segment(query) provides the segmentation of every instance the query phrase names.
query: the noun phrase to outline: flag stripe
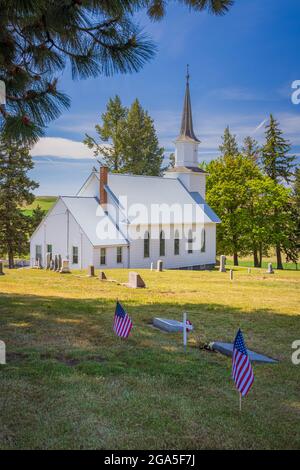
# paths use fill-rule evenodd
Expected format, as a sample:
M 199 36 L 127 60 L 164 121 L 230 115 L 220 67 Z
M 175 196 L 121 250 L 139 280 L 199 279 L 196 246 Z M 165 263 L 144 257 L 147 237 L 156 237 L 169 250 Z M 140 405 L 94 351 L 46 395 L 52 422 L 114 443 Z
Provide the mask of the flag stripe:
M 238 330 L 234 343 L 233 349 L 232 362 L 232 376 L 236 387 L 241 394 L 243 396 L 247 395 L 254 381 L 254 376 L 251 364 L 245 344 L 241 330 Z

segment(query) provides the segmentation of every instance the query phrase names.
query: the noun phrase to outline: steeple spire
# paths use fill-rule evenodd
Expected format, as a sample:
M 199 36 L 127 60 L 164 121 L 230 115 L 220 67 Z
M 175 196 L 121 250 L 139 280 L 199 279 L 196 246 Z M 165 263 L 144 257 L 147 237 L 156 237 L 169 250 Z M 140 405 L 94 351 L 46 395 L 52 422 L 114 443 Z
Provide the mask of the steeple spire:
M 187 63 L 186 85 L 186 89 L 184 103 L 181 126 L 180 135 L 177 139 L 177 141 L 188 140 L 188 141 L 201 142 L 197 138 L 194 133 L 193 127 L 192 114 L 191 101 L 190 97 L 189 82 L 190 77 L 189 72 L 189 66 Z

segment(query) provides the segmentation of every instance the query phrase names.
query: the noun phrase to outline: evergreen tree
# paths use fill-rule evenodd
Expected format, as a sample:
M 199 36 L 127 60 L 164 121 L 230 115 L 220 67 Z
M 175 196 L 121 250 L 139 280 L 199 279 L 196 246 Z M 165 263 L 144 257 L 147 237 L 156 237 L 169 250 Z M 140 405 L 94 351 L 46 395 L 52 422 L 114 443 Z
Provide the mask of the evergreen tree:
M 137 99 L 133 103 L 128 113 L 126 123 L 122 137 L 122 146 L 124 158 L 124 171 L 139 175 L 160 175 L 162 170 L 161 168 L 163 157 L 164 149 L 160 147 L 152 118 L 149 115 L 142 107 Z
M 156 20 L 163 17 L 168 0 L 28 0 L 24 1 L 8 0 L 0 0 L 0 79 L 5 82 L 7 90 L 7 106 L 0 106 L 0 130 L 6 139 L 35 141 L 43 134 L 45 125 L 60 114 L 63 109 L 69 106 L 69 99 L 57 87 L 57 78 L 69 63 L 73 78 L 95 77 L 100 74 L 110 75 L 116 72 L 125 73 L 137 71 L 153 56 L 155 47 L 141 32 L 134 16 L 137 11 L 146 7 L 150 18 Z M 196 11 L 206 11 L 218 15 L 226 13 L 232 4 L 233 0 L 178 0 Z
M 47 212 L 40 207 L 40 205 L 37 205 L 37 207 L 33 209 L 31 217 L 31 222 L 30 233 L 31 235 L 40 224 L 45 216 Z
M 21 208 L 24 203 L 29 204 L 33 202 L 34 197 L 31 191 L 39 186 L 27 176 L 27 172 L 33 168 L 33 164 L 29 152 L 28 148 L 20 145 L 8 143 L 2 140 L 0 144 L 0 250 L 2 254 L 8 254 L 9 268 L 14 268 L 14 258 L 16 254 L 22 255 L 28 251 L 28 234 L 30 230 L 31 221 L 29 216 L 25 216 Z
M 255 162 L 258 162 L 260 154 L 260 148 L 257 141 L 253 138 L 250 136 L 246 136 L 244 140 L 242 151 L 242 154 L 251 159 Z
M 113 0 L 109 1 L 95 0 L 32 0 L 26 1 L 0 0 L 0 80 L 5 81 L 7 93 L 7 105 L 0 108 L 0 123 L 2 134 L 6 139 L 35 141 L 42 135 L 46 123 L 57 117 L 63 109 L 69 106 L 69 99 L 57 89 L 57 77 L 69 62 L 73 78 L 86 78 L 101 74 L 110 75 L 116 72 L 124 73 L 138 71 L 146 61 L 153 57 L 153 44 L 142 35 L 133 20 L 133 13 L 146 2 L 135 0 Z
M 226 13 L 233 4 L 235 2 L 232 0 L 178 0 L 178 1 L 187 5 L 190 9 L 194 9 L 197 11 L 202 11 L 206 10 L 210 13 L 217 15 L 222 15 Z M 144 4 L 145 3 L 148 8 L 148 14 L 151 19 L 155 19 L 160 20 L 166 13 L 166 7 L 169 2 L 166 0 L 145 0 Z
M 226 157 L 227 156 L 235 156 L 239 154 L 238 143 L 237 145 L 236 136 L 232 134 L 231 133 L 228 125 L 225 129 L 224 134 L 222 137 L 222 143 L 219 147 L 220 153 L 221 151 L 222 156 Z
M 271 114 L 269 123 L 266 125 L 265 138 L 265 143 L 262 149 L 262 166 L 265 173 L 267 175 L 274 181 L 278 183 L 285 182 L 290 183 L 293 172 L 295 157 L 288 154 L 291 148 L 291 147 L 289 142 L 284 138 L 278 122 Z M 277 269 L 283 269 L 282 258 L 281 253 L 282 247 L 279 241 L 276 245 Z M 283 229 L 280 225 L 278 217 L 278 223 L 274 226 L 274 230 L 278 232 Z M 275 207 L 275 217 L 280 214 Z
M 122 137 L 128 112 L 127 108 L 122 106 L 120 98 L 116 95 L 114 99 L 109 99 L 106 110 L 102 115 L 102 125 L 97 124 L 95 127 L 96 132 L 99 138 L 99 143 L 92 137 L 86 134 L 84 142 L 90 149 L 93 149 L 95 157 L 103 157 L 105 163 L 111 171 L 117 172 L 121 172 L 124 165 L 124 160 L 122 152 Z M 108 143 L 110 145 L 104 145 Z
M 265 143 L 262 149 L 262 166 L 265 173 L 276 182 L 285 182 L 289 183 L 293 174 L 293 170 L 295 165 L 295 156 L 289 155 L 291 148 L 290 143 L 284 138 L 278 122 L 271 113 L 269 122 L 266 126 L 265 135 Z
M 169 159 L 169 168 L 174 168 L 175 166 L 175 154 L 173 151 L 171 154 L 170 152 Z

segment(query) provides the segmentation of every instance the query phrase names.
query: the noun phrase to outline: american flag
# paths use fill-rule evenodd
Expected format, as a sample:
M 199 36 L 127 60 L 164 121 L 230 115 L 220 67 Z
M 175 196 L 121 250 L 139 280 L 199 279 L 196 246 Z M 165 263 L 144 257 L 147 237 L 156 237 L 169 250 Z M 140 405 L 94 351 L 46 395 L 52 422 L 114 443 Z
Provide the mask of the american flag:
M 233 349 L 232 364 L 232 376 L 235 383 L 236 387 L 241 394 L 241 396 L 245 396 L 248 392 L 253 384 L 254 378 L 252 367 L 249 358 L 241 330 L 239 329 L 236 336 L 234 343 Z
M 114 325 L 113 329 L 117 336 L 124 338 L 127 338 L 133 326 L 131 319 L 125 311 L 120 303 L 117 301 L 114 318 Z

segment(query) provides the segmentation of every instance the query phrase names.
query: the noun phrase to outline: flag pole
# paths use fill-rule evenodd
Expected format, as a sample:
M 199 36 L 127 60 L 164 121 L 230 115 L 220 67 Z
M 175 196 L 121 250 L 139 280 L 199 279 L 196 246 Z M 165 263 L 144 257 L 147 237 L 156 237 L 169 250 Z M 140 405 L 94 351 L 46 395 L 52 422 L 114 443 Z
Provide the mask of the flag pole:
M 187 315 L 185 311 L 183 314 L 183 338 L 184 352 L 186 352 L 187 344 L 187 336 L 186 319 Z

